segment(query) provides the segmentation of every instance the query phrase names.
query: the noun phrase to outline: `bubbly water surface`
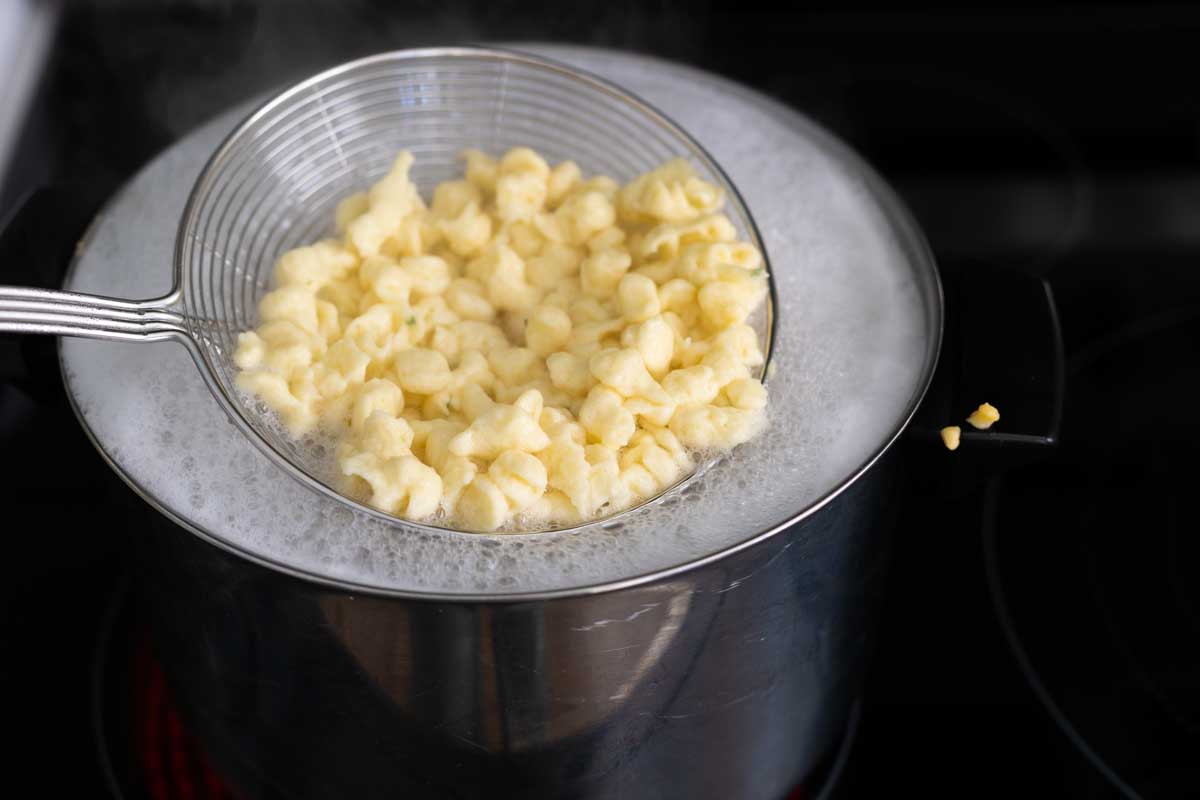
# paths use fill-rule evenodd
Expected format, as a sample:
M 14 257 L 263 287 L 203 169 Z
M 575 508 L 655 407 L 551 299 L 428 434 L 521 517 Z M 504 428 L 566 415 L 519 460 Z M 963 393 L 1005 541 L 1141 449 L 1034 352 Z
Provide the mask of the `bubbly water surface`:
M 892 434 L 911 406 L 928 356 L 933 324 L 931 282 L 909 255 L 914 242 L 901 240 L 876 192 L 804 118 L 749 91 L 685 68 L 611 52 L 545 48 L 542 52 L 608 77 L 658 105 L 706 146 L 740 189 L 761 230 L 780 297 L 767 430 L 695 479 L 645 507 L 574 532 L 492 536 L 421 530 L 381 521 L 307 489 L 273 465 L 226 419 L 185 350 L 174 343 L 128 345 L 64 339 L 62 353 L 67 382 L 88 428 L 125 477 L 177 517 L 255 557 L 308 573 L 371 587 L 423 593 L 484 594 L 562 590 L 626 579 L 706 556 L 778 525 L 813 504 L 854 474 Z M 239 108 L 205 126 L 154 161 L 116 198 L 92 230 L 68 288 L 126 297 L 151 297 L 170 289 L 173 239 L 186 196 L 209 153 L 247 111 Z

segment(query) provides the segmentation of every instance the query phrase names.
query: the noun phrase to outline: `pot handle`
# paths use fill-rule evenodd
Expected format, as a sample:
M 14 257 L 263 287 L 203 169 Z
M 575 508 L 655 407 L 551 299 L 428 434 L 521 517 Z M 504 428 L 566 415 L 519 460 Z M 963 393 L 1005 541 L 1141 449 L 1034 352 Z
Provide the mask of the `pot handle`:
M 1024 272 L 978 264 L 965 264 L 957 269 L 942 269 L 946 313 L 942 352 L 931 387 L 909 429 L 911 443 L 921 449 L 938 448 L 958 466 L 992 470 L 1012 467 L 1047 456 L 1058 442 L 1064 402 L 1065 362 L 1061 328 L 1052 289 L 1042 277 Z M 964 419 L 984 401 L 998 408 L 1001 418 L 989 430 L 976 430 Z M 960 446 L 954 453 L 946 452 L 940 437 L 941 428 L 955 424 L 962 429 Z

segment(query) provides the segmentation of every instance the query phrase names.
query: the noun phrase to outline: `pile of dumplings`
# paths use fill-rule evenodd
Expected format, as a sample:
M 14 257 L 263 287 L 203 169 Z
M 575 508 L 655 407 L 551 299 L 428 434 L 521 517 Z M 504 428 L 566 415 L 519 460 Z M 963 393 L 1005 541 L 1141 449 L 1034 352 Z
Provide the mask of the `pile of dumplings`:
M 263 401 L 297 438 L 316 432 L 337 439 L 336 461 L 347 493 L 389 514 L 476 531 L 531 530 L 570 525 L 637 505 L 688 475 L 699 452 L 729 449 L 751 439 L 764 427 L 767 392 L 751 372 L 764 363 L 756 333 L 746 322 L 768 293 L 763 258 L 723 213 L 724 193 L 678 158 L 621 186 L 606 176 L 585 178 L 570 160 L 553 166 L 529 148 L 516 148 L 496 159 L 477 151 L 464 152 L 465 176 L 439 185 L 426 205 L 409 175 L 414 159 L 406 150 L 371 190 L 345 199 L 336 210 L 337 237 L 285 252 L 274 267 L 274 288 L 259 302 L 259 328 L 239 334 L 237 387 Z

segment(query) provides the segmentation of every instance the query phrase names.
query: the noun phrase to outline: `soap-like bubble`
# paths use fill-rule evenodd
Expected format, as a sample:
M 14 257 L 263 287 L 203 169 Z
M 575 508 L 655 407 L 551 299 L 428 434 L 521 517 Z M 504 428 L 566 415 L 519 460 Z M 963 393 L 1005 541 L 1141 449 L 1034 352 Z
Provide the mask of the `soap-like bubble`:
M 594 53 L 579 64 L 609 77 L 651 100 L 696 135 L 728 172 L 755 216 L 770 258 L 779 300 L 767 430 L 726 456 L 700 476 L 645 506 L 574 532 L 488 536 L 416 529 L 357 512 L 298 483 L 264 457 L 225 417 L 184 348 L 171 343 L 127 345 L 79 340 L 64 340 L 62 351 L 68 386 L 89 429 L 124 474 L 172 512 L 253 556 L 361 586 L 421 593 L 492 594 L 569 589 L 624 579 L 692 561 L 743 541 L 798 514 L 853 474 L 898 427 L 920 386 L 931 338 L 927 265 L 914 263 L 877 196 L 850 164 L 803 120 L 770 101 L 726 88 L 685 69 Z M 169 290 L 173 235 L 190 186 L 210 152 L 245 112 L 237 109 L 190 136 L 147 167 L 114 202 L 97 225 L 67 288 L 125 297 L 146 297 Z

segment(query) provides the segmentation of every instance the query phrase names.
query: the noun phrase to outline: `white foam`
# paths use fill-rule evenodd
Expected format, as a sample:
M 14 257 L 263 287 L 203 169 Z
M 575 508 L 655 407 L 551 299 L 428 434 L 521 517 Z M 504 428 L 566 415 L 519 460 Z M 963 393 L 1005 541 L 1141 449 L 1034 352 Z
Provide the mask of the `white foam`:
M 251 554 L 297 569 L 368 586 L 437 593 L 497 593 L 556 590 L 620 580 L 707 555 L 774 526 L 803 510 L 855 471 L 893 430 L 916 389 L 930 336 L 915 271 L 897 243 L 875 196 L 795 116 L 768 101 L 730 93 L 684 69 L 658 67 L 631 56 L 551 50 L 550 54 L 612 78 L 661 106 L 706 145 L 739 187 L 757 220 L 769 254 L 780 300 L 768 427 L 758 438 L 734 451 L 706 473 L 639 509 L 575 532 L 490 536 L 412 529 L 353 511 L 293 481 L 253 447 L 224 416 L 183 348 L 173 344 L 126 345 L 68 339 L 62 351 L 70 388 L 97 439 L 125 474 L 175 514 Z M 242 114 L 238 110 L 210 124 L 153 163 L 109 209 L 89 242 L 69 288 L 131 297 L 153 296 L 170 286 L 171 238 L 189 189 L 206 157 Z

